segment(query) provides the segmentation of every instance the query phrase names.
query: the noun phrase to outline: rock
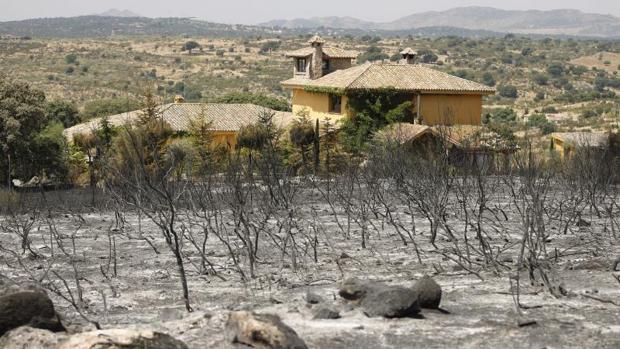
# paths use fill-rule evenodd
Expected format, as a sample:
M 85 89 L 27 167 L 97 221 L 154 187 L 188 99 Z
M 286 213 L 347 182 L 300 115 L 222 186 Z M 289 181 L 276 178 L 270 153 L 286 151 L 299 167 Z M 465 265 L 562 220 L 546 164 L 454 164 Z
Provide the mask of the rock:
M 324 302 L 324 299 L 319 295 L 313 292 L 309 291 L 308 291 L 306 295 L 306 302 L 309 304 L 318 304 Z
M 278 316 L 266 314 L 256 314 L 244 311 L 231 313 L 226 324 L 226 336 L 229 342 L 243 344 L 258 349 L 306 349 L 307 347 L 305 343 L 297 334 L 294 330 L 282 322 Z
M 7 349 L 29 349 L 33 348 L 42 349 L 55 349 L 62 340 L 66 339 L 66 336 L 62 334 L 58 334 L 42 329 L 38 329 L 27 326 L 24 326 L 17 328 L 10 331 L 0 338 L 0 348 Z
M 342 252 L 339 258 L 340 259 L 349 259 L 352 257 L 345 252 Z
M 146 348 L 151 349 L 188 349 L 186 344 L 166 334 L 147 330 L 115 329 L 111 330 L 101 330 L 82 333 L 71 336 L 68 340 L 62 342 L 56 349 L 142 349 Z
M 364 296 L 372 290 L 376 288 L 379 284 L 375 282 L 367 280 L 362 280 L 355 278 L 350 278 L 343 281 L 339 290 L 339 294 L 342 298 L 353 301 L 361 300 Z
M 418 295 L 418 301 L 421 308 L 434 309 L 438 309 L 439 307 L 442 295 L 442 290 L 439 284 L 433 280 L 430 276 L 426 275 L 417 282 L 413 288 Z
M 576 226 L 579 227 L 589 227 L 591 226 L 591 222 L 585 220 L 581 218 L 577 221 Z
M 322 319 L 338 319 L 341 317 L 339 311 L 332 306 L 322 305 L 318 307 L 313 311 L 313 319 L 317 320 Z
M 620 264 L 620 255 L 612 264 L 612 271 L 618 271 L 618 267 Z
M 396 286 L 381 286 L 370 289 L 361 300 L 360 304 L 364 313 L 370 317 L 400 318 L 414 316 L 420 312 L 420 308 L 418 302 L 418 295 L 413 289 Z
M 54 332 L 65 331 L 65 329 L 61 323 L 59 318 L 54 309 L 53 303 L 43 291 L 22 291 L 13 293 L 0 297 L 0 336 L 15 328 L 26 325 L 36 328 L 49 330 Z

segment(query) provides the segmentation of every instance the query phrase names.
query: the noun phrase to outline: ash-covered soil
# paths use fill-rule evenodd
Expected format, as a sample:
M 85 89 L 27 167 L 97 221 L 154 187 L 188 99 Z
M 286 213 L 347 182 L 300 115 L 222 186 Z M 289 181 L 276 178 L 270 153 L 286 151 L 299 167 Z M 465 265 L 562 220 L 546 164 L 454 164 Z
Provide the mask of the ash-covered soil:
M 208 237 L 206 248 L 208 259 L 217 274 L 201 273 L 200 258 L 194 247 L 186 241 L 183 249 L 193 311 L 189 314 L 185 309 L 175 260 L 157 227 L 143 216 L 140 224 L 143 236 L 149 238 L 158 252 L 137 234 L 138 216 L 132 213 L 125 214 L 126 223 L 119 228 L 113 213 L 90 213 L 79 216 L 57 215 L 52 218 L 67 254 L 62 253 L 49 230 L 49 219 L 42 221 L 31 234 L 33 251 L 45 257 L 29 258 L 20 251 L 20 243 L 14 235 L 1 234 L 0 241 L 4 248 L 13 248 L 23 259 L 21 268 L 14 255 L 3 251 L 0 269 L 5 285 L 25 285 L 53 270 L 65 278 L 74 294 L 77 290 L 74 276 L 78 274 L 83 293 L 85 316 L 102 324 L 102 328 L 147 328 L 167 333 L 196 349 L 226 347 L 225 324 L 231 310 L 245 310 L 278 315 L 312 348 L 620 348 L 620 282 L 615 279 L 612 264 L 620 254 L 617 242 L 595 223 L 591 227 L 571 229 L 567 235 L 553 231 L 549 238 L 548 250 L 568 251 L 551 266 L 553 283 L 561 286 L 564 296 L 554 298 L 541 283 L 530 284 L 526 270 L 521 270 L 520 301 L 526 309 L 517 310 L 510 277 L 516 275 L 518 234 L 494 241 L 504 251 L 499 259 L 502 264 L 497 271 L 486 269 L 476 276 L 440 254 L 428 242 L 429 226 L 420 220 L 415 237 L 424 263 L 419 262 L 412 243 L 404 246 L 395 232 L 386 226 L 371 232 L 365 249 L 361 248 L 359 233 L 354 228 L 348 240 L 339 232 L 330 210 L 323 208 L 320 219 L 325 227 L 317 250 L 318 262 L 314 261 L 311 247 L 292 262 L 290 256 L 284 256 L 267 240 L 260 241 L 256 278 L 244 282 L 235 268 L 232 258 L 215 237 Z M 423 310 L 420 318 L 385 319 L 368 317 L 338 296 L 338 285 L 344 278 L 355 277 L 410 287 L 425 274 L 431 275 L 443 288 L 441 310 Z M 67 302 L 57 295 L 49 292 L 68 330 L 78 332 L 93 329 Z M 305 298 L 309 291 L 317 294 L 339 311 L 341 318 L 330 320 L 313 320 L 313 311 L 322 304 L 310 305 Z M 234 245 L 236 255 L 243 265 L 247 258 L 239 245 Z M 110 248 L 112 235 L 116 248 L 116 277 L 114 273 L 114 258 Z M 439 251 L 452 245 L 440 238 Z M 67 255 L 73 255 L 75 271 Z

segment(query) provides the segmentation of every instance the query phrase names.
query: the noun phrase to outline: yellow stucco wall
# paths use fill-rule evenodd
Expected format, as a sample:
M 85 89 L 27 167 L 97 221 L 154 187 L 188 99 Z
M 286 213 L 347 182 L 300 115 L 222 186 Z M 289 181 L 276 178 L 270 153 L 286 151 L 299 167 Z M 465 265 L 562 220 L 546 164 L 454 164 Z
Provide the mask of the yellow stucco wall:
M 422 94 L 420 98 L 420 114 L 422 118 L 422 123 L 428 125 L 481 125 L 482 103 L 482 96 L 478 95 L 428 95 Z
M 223 145 L 229 147 L 231 148 L 229 149 L 235 149 L 237 142 L 237 133 L 235 132 L 225 132 L 215 131 L 217 132 L 213 132 L 212 139 L 213 137 L 212 143 L 215 145 Z
M 420 113 L 422 117 L 422 123 L 428 125 L 481 125 L 482 103 L 482 96 L 478 95 L 456 94 L 446 94 L 442 95 L 426 94 L 420 95 Z M 347 102 L 347 96 L 343 97 L 341 115 L 329 113 L 329 99 L 328 94 L 306 92 L 302 89 L 293 89 L 292 94 L 293 113 L 297 115 L 304 109 L 308 110 L 312 119 L 323 119 L 327 117 L 348 117 Z M 417 96 L 413 95 L 414 111 L 417 111 Z
M 559 155 L 560 159 L 564 159 L 566 155 L 570 156 L 570 152 L 571 152 L 570 148 L 566 149 L 565 146 L 564 142 L 562 139 L 555 137 L 551 137 L 551 150 L 557 152 Z
M 304 110 L 308 110 L 310 119 L 316 119 L 323 120 L 327 118 L 336 119 L 346 116 L 347 112 L 347 96 L 342 96 L 342 114 L 329 113 L 329 94 L 313 93 L 307 92 L 302 89 L 292 89 L 292 96 L 293 114 L 297 115 Z

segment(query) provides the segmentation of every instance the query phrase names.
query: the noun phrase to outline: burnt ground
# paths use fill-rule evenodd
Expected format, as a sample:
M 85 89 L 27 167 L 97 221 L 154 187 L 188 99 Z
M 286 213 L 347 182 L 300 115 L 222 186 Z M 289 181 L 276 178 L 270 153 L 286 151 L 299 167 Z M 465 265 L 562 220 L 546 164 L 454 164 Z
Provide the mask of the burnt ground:
M 118 276 L 112 276 L 108 234 L 114 225 L 114 213 L 90 213 L 79 216 L 59 215 L 54 217 L 64 247 L 70 251 L 75 248 L 75 263 L 84 291 L 85 313 L 106 328 L 135 327 L 161 330 L 186 342 L 190 348 L 224 347 L 224 325 L 230 311 L 244 309 L 277 314 L 302 337 L 311 348 L 499 348 L 620 348 L 620 283 L 614 278 L 611 265 L 620 252 L 618 241 L 603 229 L 603 221 L 586 228 L 573 227 L 565 236 L 552 227 L 548 250 L 562 250 L 565 256 L 553 262 L 551 269 L 554 283 L 561 284 L 566 296 L 553 297 L 541 284 L 530 284 L 526 271 L 521 271 L 520 301 L 528 308 L 517 314 L 509 277 L 516 274 L 516 245 L 506 250 L 499 259 L 504 264 L 499 273 L 488 269 L 475 276 L 436 252 L 428 242 L 428 224 L 417 222 L 419 235 L 415 236 L 422 254 L 423 264 L 419 263 L 411 244 L 405 247 L 387 226 L 372 232 L 366 250 L 360 247 L 359 236 L 353 228 L 352 239 L 345 239 L 338 230 L 329 210 L 324 209 L 320 220 L 326 228 L 318 249 L 319 262 L 315 264 L 310 254 L 299 257 L 295 267 L 266 241 L 262 242 L 256 278 L 244 283 L 234 268 L 228 253 L 214 237 L 208 239 L 208 256 L 219 276 L 199 274 L 197 253 L 188 244 L 183 251 L 194 264 L 186 263 L 193 313 L 185 312 L 175 261 L 154 224 L 146 220 L 142 222 L 144 235 L 151 237 L 160 254 L 156 254 L 146 241 L 137 239 L 137 215 L 126 213 L 127 222 L 122 232 L 115 232 Z M 344 303 L 337 295 L 338 283 L 344 278 L 353 276 L 409 286 L 425 274 L 432 275 L 443 288 L 442 311 L 424 310 L 422 319 L 394 319 L 368 318 L 359 310 Z M 31 276 L 40 277 L 50 268 L 66 278 L 75 294 L 74 274 L 67 257 L 55 248 L 53 259 L 49 233 L 44 220 L 32 234 L 32 249 L 46 258 L 23 258 L 27 273 L 10 254 L 2 252 L 0 272 L 9 284 L 27 285 Z M 342 318 L 334 320 L 313 320 L 311 306 L 306 304 L 305 297 L 307 291 L 315 292 L 340 309 Z M 72 332 L 94 328 L 81 318 L 69 304 L 56 295 L 51 295 L 63 320 Z M 0 241 L 5 248 L 11 246 L 19 252 L 16 236 L 1 234 Z M 447 248 L 451 244 L 443 238 L 438 249 Z M 518 235 L 510 235 L 511 243 L 520 239 Z M 242 251 L 237 252 L 240 259 L 246 261 Z M 109 278 L 105 278 L 102 270 L 108 270 Z M 494 242 L 506 247 L 506 241 Z

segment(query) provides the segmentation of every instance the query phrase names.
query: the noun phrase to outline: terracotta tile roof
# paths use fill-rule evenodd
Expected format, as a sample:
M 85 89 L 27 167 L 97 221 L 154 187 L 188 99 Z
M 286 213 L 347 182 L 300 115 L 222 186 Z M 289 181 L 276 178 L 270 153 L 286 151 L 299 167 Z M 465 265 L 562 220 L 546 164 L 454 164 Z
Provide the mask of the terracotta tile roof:
M 335 88 L 345 90 L 359 90 L 389 88 L 406 91 L 414 91 L 438 93 L 461 93 L 484 94 L 493 94 L 495 89 L 482 84 L 464 79 L 445 73 L 420 65 L 384 63 L 366 63 L 349 69 L 339 70 L 315 80 L 296 78 L 282 82 L 283 86 L 293 87 L 300 86 Z
M 499 135 L 486 129 L 482 126 L 466 125 L 444 126 L 431 126 L 407 123 L 395 123 L 381 130 L 376 134 L 375 139 L 382 141 L 387 141 L 396 142 L 402 144 L 413 142 L 425 135 L 430 134 L 438 138 L 443 139 L 448 143 L 462 149 L 477 150 L 508 151 L 516 150 L 516 146 L 509 141 L 501 138 Z
M 553 138 L 561 140 L 569 145 L 576 146 L 601 147 L 605 147 L 609 145 L 610 138 L 608 133 L 596 132 L 566 132 L 564 133 L 553 133 L 550 135 L 552 139 Z
M 357 52 L 345 50 L 337 47 L 328 47 L 330 46 L 322 48 L 324 55 L 330 58 L 348 58 L 353 59 L 357 58 L 358 54 Z M 314 53 L 314 48 L 310 47 L 306 47 L 293 51 L 287 52 L 285 57 L 292 57 L 301 58 L 310 56 Z
M 212 104 L 190 103 L 173 103 L 160 106 L 159 111 L 164 120 L 169 123 L 173 130 L 178 132 L 189 130 L 191 120 L 203 115 L 211 122 L 211 130 L 222 132 L 236 132 L 242 127 L 259 121 L 259 116 L 262 112 L 271 111 L 275 113 L 274 120 L 275 124 L 281 128 L 286 128 L 290 123 L 294 119 L 292 113 L 284 112 L 278 112 L 259 106 L 252 104 Z M 98 129 L 102 118 L 96 118 L 85 123 L 74 126 L 65 130 L 64 134 L 71 141 L 75 134 L 86 133 L 90 133 Z M 110 124 L 118 127 L 136 122 L 139 118 L 141 114 L 141 110 L 134 111 L 111 116 L 107 117 Z

